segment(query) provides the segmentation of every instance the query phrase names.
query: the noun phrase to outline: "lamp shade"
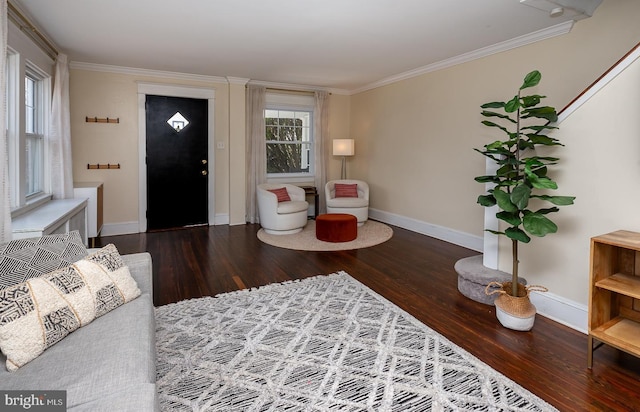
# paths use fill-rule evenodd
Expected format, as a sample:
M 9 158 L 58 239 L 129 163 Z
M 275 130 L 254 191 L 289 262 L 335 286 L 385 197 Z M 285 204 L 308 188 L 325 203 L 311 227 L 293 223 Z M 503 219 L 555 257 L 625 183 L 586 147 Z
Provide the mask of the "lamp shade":
M 355 145 L 354 139 L 333 139 L 333 155 L 338 156 L 352 156 L 356 153 L 354 149 Z

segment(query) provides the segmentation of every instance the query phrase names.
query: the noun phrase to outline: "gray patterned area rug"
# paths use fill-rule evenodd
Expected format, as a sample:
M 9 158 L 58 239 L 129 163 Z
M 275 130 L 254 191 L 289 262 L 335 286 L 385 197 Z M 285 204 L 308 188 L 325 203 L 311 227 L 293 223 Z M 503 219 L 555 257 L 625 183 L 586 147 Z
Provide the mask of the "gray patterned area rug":
M 215 297 L 187 300 L 157 308 L 157 380 L 161 409 L 165 411 L 378 411 L 556 411 L 553 407 L 480 361 L 345 273 L 339 273 L 219 295 Z

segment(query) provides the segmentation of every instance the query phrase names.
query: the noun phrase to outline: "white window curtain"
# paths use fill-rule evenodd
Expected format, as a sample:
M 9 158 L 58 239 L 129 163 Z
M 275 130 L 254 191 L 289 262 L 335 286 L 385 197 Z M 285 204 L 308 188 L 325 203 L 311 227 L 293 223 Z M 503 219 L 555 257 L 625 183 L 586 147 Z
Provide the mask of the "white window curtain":
M 315 91 L 314 124 L 315 154 L 315 183 L 319 197 L 319 209 L 318 213 L 326 213 L 326 205 L 325 192 L 324 188 L 327 181 L 327 160 L 329 156 L 328 150 L 329 146 L 328 117 L 328 107 L 329 93 L 324 91 Z
M 10 195 L 8 173 L 8 157 L 7 148 L 8 146 L 6 128 L 6 85 L 7 74 L 6 70 L 7 64 L 7 42 L 8 38 L 7 21 L 7 0 L 0 0 L 0 200 L 0 242 L 8 242 L 12 237 L 10 199 Z
M 259 223 L 259 217 L 257 203 L 256 189 L 259 184 L 266 182 L 266 132 L 264 116 L 264 111 L 266 107 L 266 89 L 264 86 L 248 85 L 246 99 L 246 116 L 247 150 L 246 163 L 247 181 L 246 206 L 246 220 L 250 223 Z
M 53 198 L 58 199 L 73 198 L 72 152 L 71 146 L 70 123 L 69 88 L 69 72 L 66 54 L 58 54 L 56 62 L 55 73 L 54 87 L 52 99 L 52 109 L 50 129 L 50 134 L 48 139 L 51 169 L 51 181 Z

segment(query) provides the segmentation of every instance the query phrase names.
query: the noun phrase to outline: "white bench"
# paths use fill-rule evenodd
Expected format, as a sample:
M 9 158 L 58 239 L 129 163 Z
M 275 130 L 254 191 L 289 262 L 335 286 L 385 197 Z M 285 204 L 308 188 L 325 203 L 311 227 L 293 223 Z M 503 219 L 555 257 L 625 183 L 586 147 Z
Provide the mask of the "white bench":
M 13 239 L 18 239 L 36 237 L 51 234 L 55 234 L 66 233 L 77 229 L 86 245 L 88 241 L 87 236 L 87 199 L 83 198 L 72 199 L 50 200 L 44 204 L 17 217 L 12 220 L 12 225 Z

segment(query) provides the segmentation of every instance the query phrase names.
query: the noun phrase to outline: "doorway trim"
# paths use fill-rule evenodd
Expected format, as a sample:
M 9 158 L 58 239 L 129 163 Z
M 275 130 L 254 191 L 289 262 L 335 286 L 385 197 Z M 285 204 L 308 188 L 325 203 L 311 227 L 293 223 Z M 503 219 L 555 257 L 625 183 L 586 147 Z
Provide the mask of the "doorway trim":
M 147 231 L 147 188 L 146 165 L 146 112 L 145 103 L 147 94 L 174 97 L 202 99 L 208 99 L 208 154 L 209 164 L 208 187 L 208 224 L 213 225 L 215 221 L 215 132 L 214 122 L 215 108 L 215 89 L 211 88 L 142 82 L 138 82 L 138 137 L 139 159 L 139 189 L 138 197 L 139 209 L 138 226 L 141 233 Z

